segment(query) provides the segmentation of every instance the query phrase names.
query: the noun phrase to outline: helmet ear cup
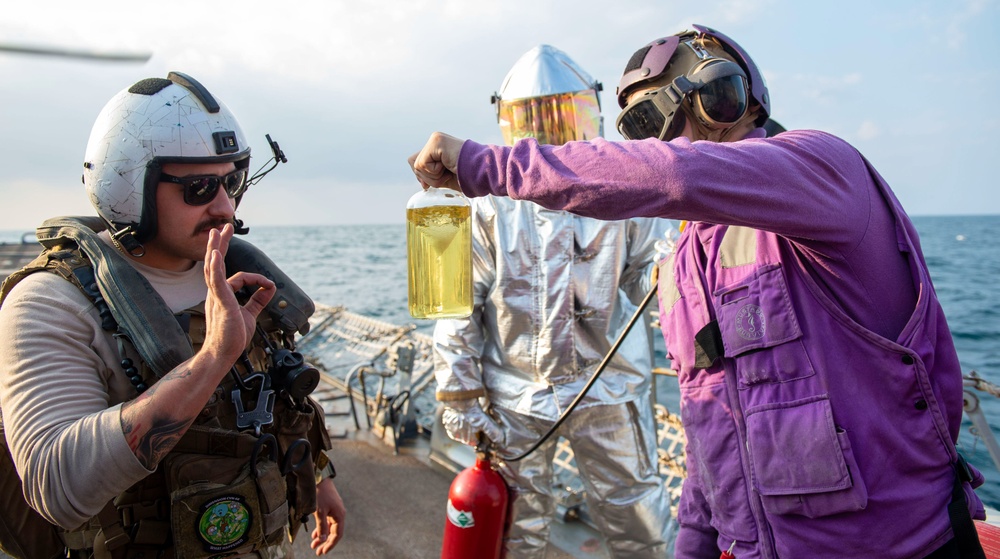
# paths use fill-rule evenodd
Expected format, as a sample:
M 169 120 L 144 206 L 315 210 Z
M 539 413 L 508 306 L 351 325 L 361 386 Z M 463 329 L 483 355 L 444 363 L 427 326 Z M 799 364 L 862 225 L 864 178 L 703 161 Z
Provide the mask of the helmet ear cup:
M 144 179 L 142 208 L 138 224 L 134 226 L 134 238 L 140 243 L 144 243 L 155 237 L 158 227 L 158 218 L 156 201 L 161 167 L 158 161 L 152 161 L 147 165 Z

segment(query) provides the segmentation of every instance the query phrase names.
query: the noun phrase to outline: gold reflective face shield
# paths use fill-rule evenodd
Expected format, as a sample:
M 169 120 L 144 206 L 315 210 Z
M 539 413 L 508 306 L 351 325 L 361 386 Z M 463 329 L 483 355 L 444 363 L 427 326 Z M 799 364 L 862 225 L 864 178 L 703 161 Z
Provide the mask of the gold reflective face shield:
M 512 100 L 499 99 L 498 104 L 498 119 L 504 140 L 507 145 L 512 145 L 518 140 L 529 137 L 535 138 L 540 144 L 560 145 L 570 141 L 593 139 L 602 136 L 600 110 L 596 92 L 592 90 Z

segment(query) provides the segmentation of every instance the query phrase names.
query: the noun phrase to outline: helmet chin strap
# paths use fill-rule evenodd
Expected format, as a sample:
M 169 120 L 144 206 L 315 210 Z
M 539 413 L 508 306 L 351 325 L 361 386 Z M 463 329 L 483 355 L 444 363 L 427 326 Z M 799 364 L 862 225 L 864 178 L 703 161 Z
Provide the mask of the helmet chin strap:
M 144 247 L 135 237 L 131 225 L 119 230 L 109 223 L 110 236 L 113 243 L 118 249 L 123 251 L 134 257 L 139 258 L 145 255 L 145 251 Z

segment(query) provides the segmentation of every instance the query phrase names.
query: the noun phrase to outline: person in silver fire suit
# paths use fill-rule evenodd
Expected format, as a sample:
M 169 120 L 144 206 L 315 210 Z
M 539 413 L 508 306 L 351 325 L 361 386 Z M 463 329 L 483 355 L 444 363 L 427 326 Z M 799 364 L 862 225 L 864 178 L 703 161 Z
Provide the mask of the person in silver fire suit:
M 546 432 L 581 391 L 649 290 L 657 243 L 671 226 L 662 219 L 594 220 L 503 197 L 473 199 L 474 312 L 469 319 L 438 321 L 434 333 L 437 397 L 443 404 L 443 423 L 451 439 L 475 446 L 480 431 L 508 458 L 524 452 Z M 651 354 L 648 328 L 634 328 L 583 400 L 555 434 L 570 441 L 585 489 L 588 510 L 601 530 L 613 558 L 665 557 L 674 532 L 669 503 L 657 465 L 657 439 L 651 399 Z M 602 86 L 559 49 L 543 44 L 525 53 L 511 69 L 493 100 L 504 141 L 510 145 L 527 136 L 551 145 L 603 135 L 598 94 Z M 511 524 L 505 543 L 509 558 L 544 557 L 556 504 L 553 494 L 553 461 L 558 437 L 554 436 L 522 460 L 502 462 L 500 471 L 514 494 Z

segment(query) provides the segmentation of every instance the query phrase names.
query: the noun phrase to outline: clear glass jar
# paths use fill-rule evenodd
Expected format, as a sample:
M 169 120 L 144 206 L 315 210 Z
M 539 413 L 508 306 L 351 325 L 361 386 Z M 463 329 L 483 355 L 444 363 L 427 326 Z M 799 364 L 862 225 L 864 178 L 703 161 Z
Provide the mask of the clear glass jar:
M 466 197 L 454 190 L 432 187 L 412 195 L 407 205 L 408 312 L 415 318 L 462 318 L 471 315 L 473 306 L 472 279 L 471 205 Z

